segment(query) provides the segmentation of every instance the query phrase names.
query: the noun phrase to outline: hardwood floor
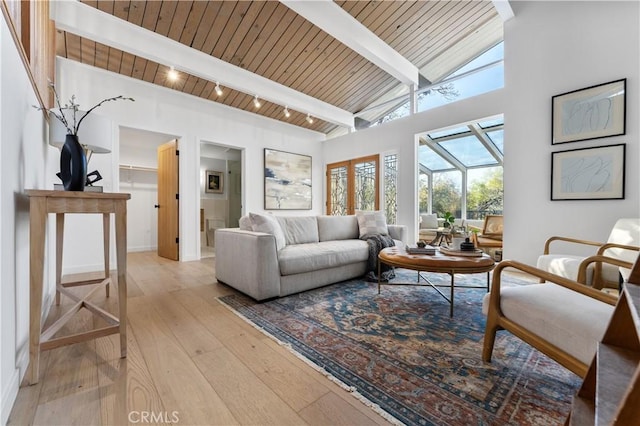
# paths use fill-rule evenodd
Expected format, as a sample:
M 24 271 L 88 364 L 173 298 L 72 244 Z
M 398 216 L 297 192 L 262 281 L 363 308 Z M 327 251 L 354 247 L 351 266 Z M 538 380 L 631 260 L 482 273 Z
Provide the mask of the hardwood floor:
M 40 367 L 40 382 L 33 386 L 22 386 L 8 421 L 8 425 L 93 425 L 158 424 L 211 425 L 216 424 L 293 425 L 388 424 L 384 419 L 347 392 L 254 328 L 218 302 L 217 297 L 234 291 L 215 282 L 214 259 L 179 263 L 160 258 L 153 253 L 129 253 L 128 261 L 128 357 L 119 359 L 119 336 L 115 335 L 43 352 Z M 83 309 L 62 333 L 68 333 L 94 326 L 99 322 Z M 117 291 L 108 300 L 101 292 L 92 298 L 95 303 L 116 313 Z M 47 322 L 55 320 L 71 302 L 65 297 L 60 307 L 52 306 Z M 90 290 L 88 286 L 73 289 L 81 294 Z

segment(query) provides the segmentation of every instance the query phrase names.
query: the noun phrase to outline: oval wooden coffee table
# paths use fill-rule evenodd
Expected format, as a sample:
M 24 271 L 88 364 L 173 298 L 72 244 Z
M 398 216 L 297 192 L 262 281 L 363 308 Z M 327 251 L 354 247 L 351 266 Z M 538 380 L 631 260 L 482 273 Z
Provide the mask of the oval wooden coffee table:
M 487 283 L 486 288 L 489 292 L 489 273 L 495 266 L 494 260 L 489 256 L 485 254 L 475 257 L 444 255 L 438 249 L 434 255 L 412 254 L 407 253 L 404 248 L 394 247 L 382 249 L 378 256 L 378 293 L 380 293 L 382 285 L 400 285 L 431 286 L 446 300 L 450 303 L 450 316 L 453 317 L 454 305 L 454 288 L 485 288 L 478 286 L 455 286 L 455 274 L 464 274 L 487 273 Z M 392 283 L 380 281 L 380 271 L 382 263 L 394 267 L 409 269 L 419 272 L 416 283 Z M 451 280 L 450 285 L 440 285 L 434 284 L 420 272 L 445 273 L 450 274 Z M 438 287 L 450 287 L 450 297 L 446 296 Z M 426 284 L 419 283 L 422 277 Z

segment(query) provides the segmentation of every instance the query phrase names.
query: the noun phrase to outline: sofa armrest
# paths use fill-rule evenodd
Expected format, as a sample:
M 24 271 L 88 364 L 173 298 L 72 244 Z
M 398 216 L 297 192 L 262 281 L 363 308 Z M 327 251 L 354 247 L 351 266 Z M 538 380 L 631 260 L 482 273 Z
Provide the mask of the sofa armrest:
M 406 225 L 399 225 L 389 224 L 387 227 L 390 235 L 393 239 L 397 240 L 402 241 L 403 245 L 407 245 L 407 239 L 408 231 Z
M 275 238 L 272 234 L 241 230 L 237 228 L 224 228 L 215 230 L 216 251 L 215 272 L 217 280 L 246 294 L 257 300 L 262 300 L 280 296 L 280 273 Z

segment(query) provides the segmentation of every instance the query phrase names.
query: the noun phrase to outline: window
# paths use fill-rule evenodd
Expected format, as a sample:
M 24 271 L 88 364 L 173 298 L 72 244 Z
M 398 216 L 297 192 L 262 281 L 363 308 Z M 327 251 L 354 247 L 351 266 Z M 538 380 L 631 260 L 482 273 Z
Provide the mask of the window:
M 389 155 L 385 155 L 384 160 L 384 199 L 386 219 L 388 224 L 397 224 L 397 175 L 398 169 L 397 154 L 391 154 Z
M 446 129 L 438 129 L 419 135 L 420 145 L 418 149 L 419 187 L 418 200 L 420 213 L 431 212 L 441 216 L 447 211 L 459 218 L 481 220 L 488 214 L 502 214 L 503 202 L 503 171 L 502 167 L 504 143 L 503 116 L 498 116 L 454 126 Z
M 345 215 L 354 214 L 356 210 L 379 210 L 379 173 L 378 169 L 379 155 L 375 155 L 327 165 L 327 215 Z

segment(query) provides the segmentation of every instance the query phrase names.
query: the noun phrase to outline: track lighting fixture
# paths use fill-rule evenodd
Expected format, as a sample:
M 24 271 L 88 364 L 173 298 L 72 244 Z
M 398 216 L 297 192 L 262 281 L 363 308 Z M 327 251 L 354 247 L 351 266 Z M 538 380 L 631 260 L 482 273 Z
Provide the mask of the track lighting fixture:
M 222 88 L 220 87 L 219 82 L 216 82 L 215 91 L 217 95 L 218 96 L 222 96 L 223 92 Z
M 314 120 L 313 119 L 310 115 L 310 113 L 308 113 L 306 119 L 306 120 L 309 124 L 313 124 Z
M 257 95 L 256 94 L 253 101 L 255 108 L 259 108 L 261 107 L 261 103 L 260 102 Z
M 284 116 L 287 118 L 289 118 L 291 114 L 290 113 L 288 109 L 288 106 L 285 106 L 284 111 Z
M 167 76 L 170 81 L 176 81 L 178 78 L 178 72 L 173 68 L 175 67 L 171 66 L 169 72 L 168 70 Z

